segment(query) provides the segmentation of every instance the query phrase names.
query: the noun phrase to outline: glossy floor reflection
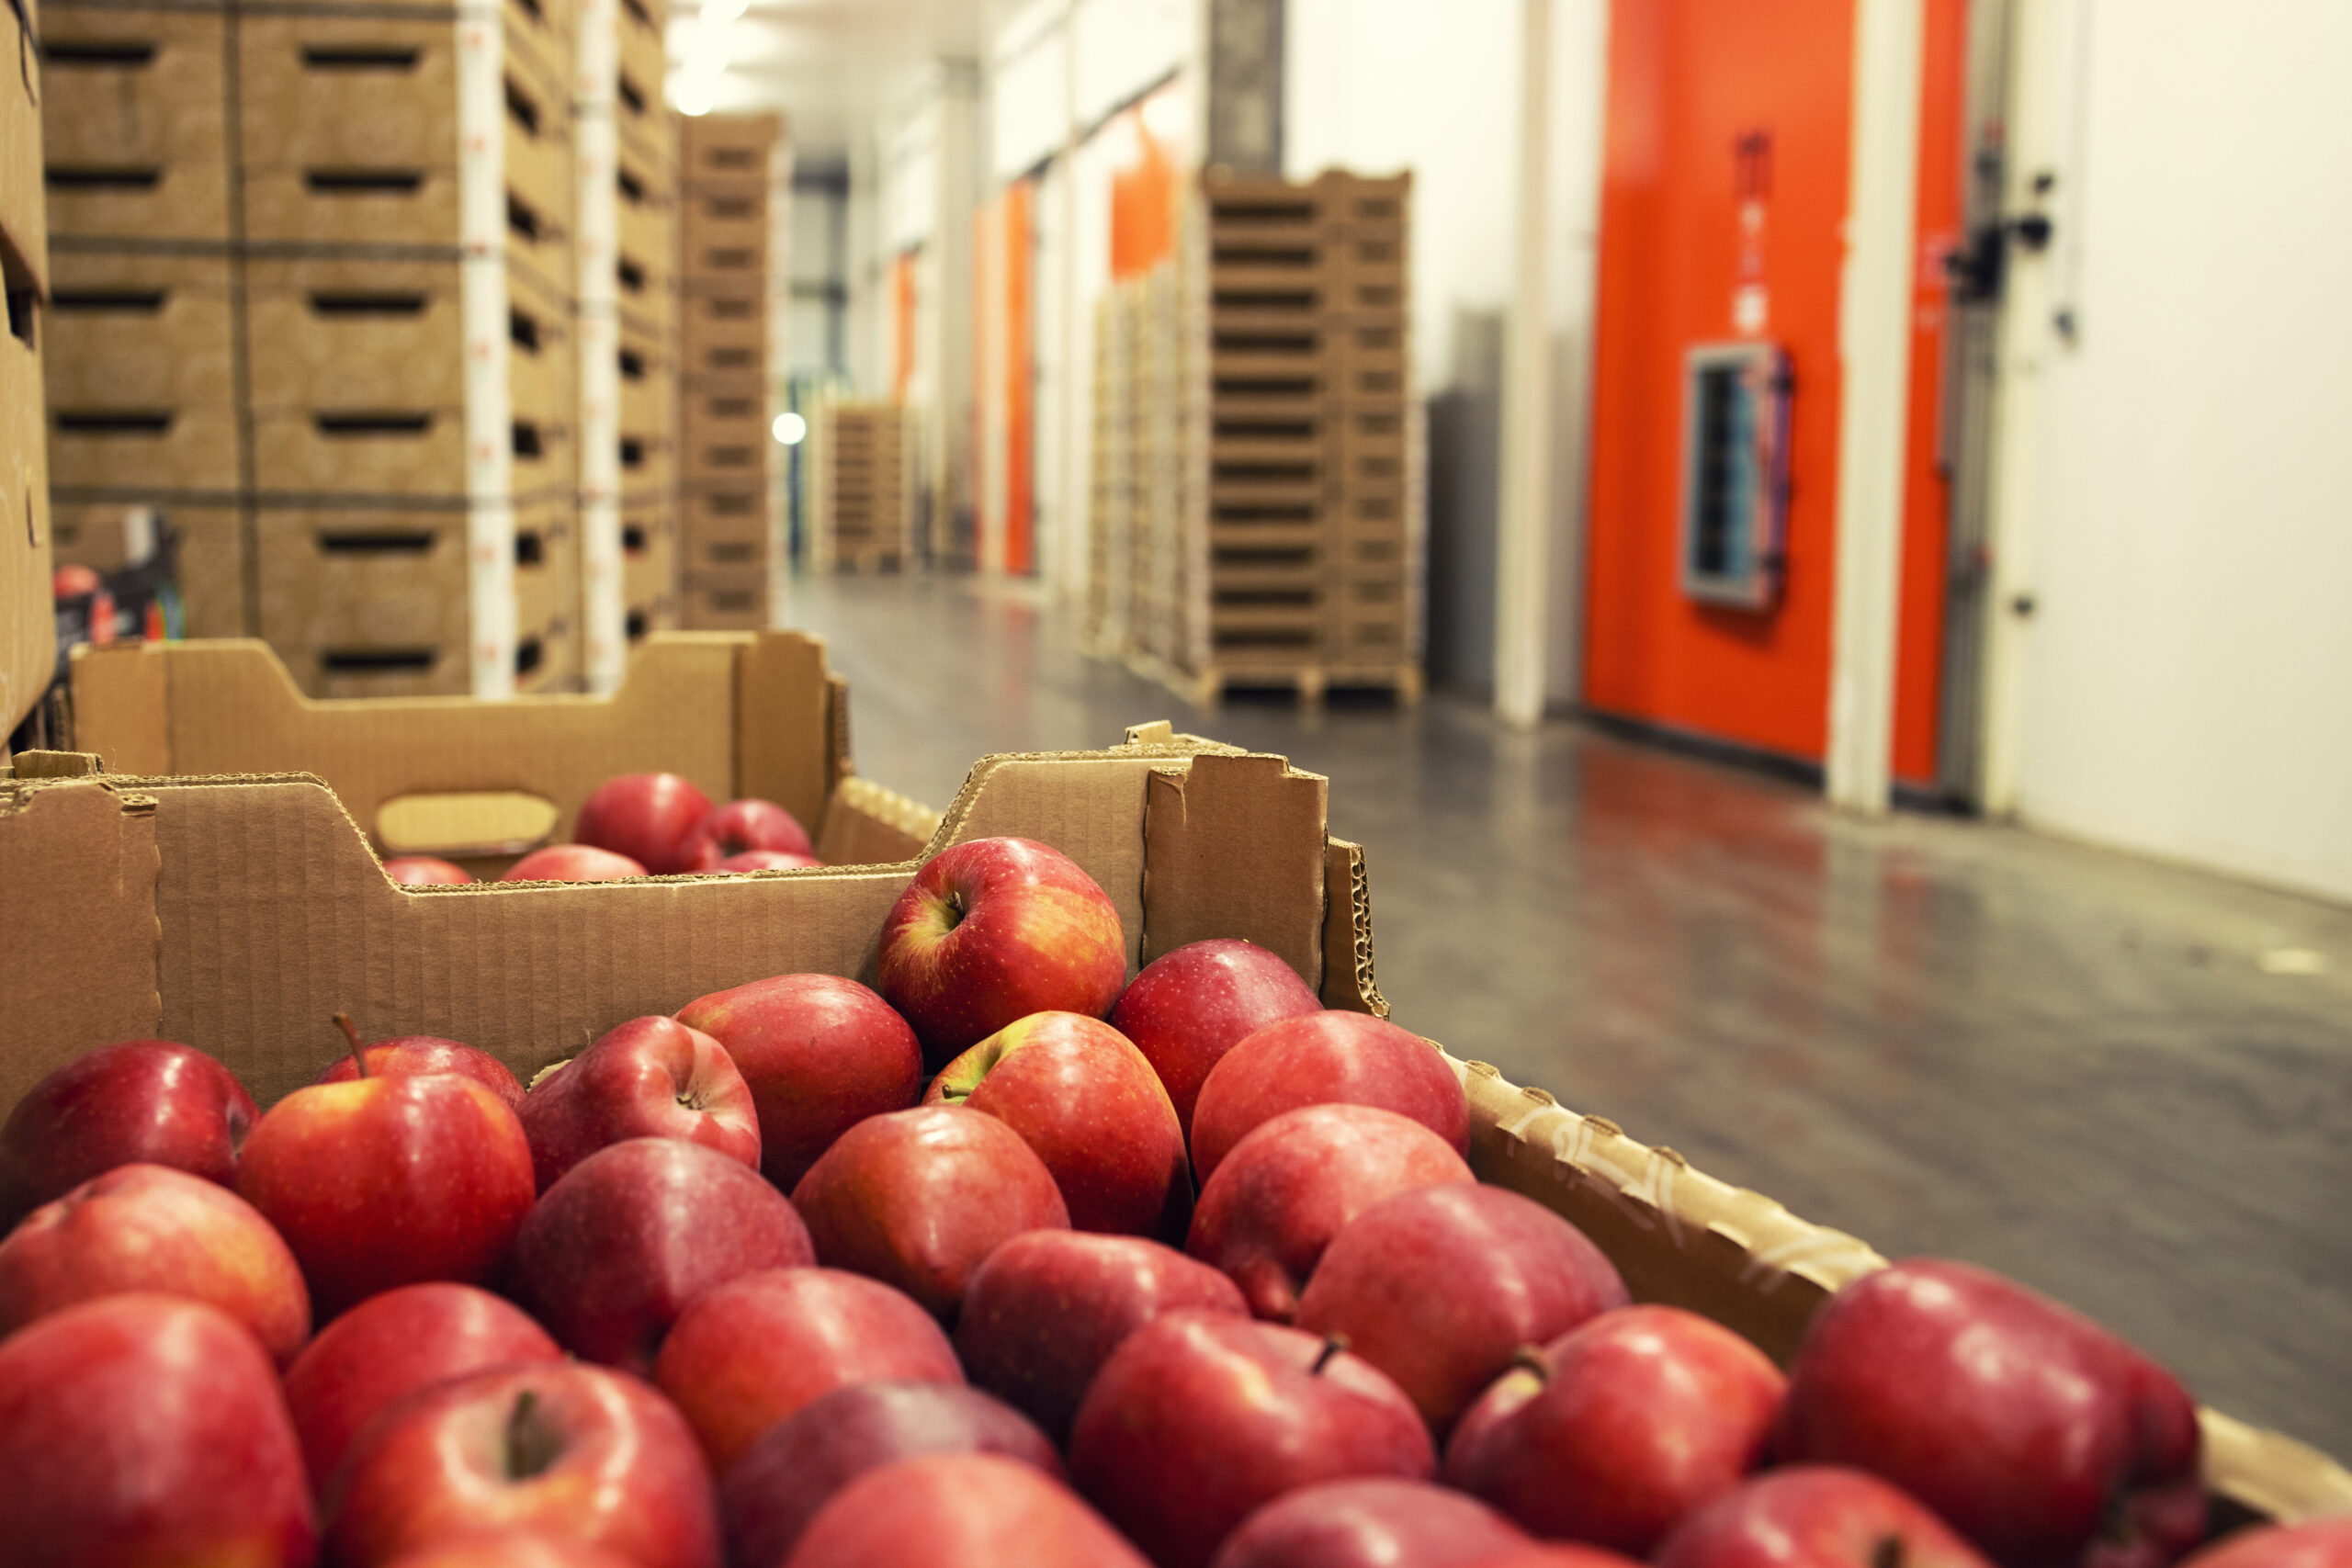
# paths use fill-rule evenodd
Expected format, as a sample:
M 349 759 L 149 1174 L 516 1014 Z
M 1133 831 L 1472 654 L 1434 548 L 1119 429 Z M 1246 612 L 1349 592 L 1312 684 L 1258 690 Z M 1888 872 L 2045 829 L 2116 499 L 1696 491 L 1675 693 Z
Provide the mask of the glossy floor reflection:
M 1086 660 L 1031 593 L 952 579 L 880 578 L 797 583 L 794 620 L 826 635 L 853 691 L 855 757 L 868 776 L 941 806 L 983 751 L 1111 745 L 1126 724 L 1160 716 L 1329 775 L 1332 830 L 1368 846 L 1382 986 L 1400 1022 L 1532 1085 L 1891 1253 L 1963 1257 L 2014 1274 L 2109 1322 L 2177 1369 L 2205 1402 L 2352 1457 L 2352 911 L 2008 829 L 1908 816 L 1873 826 L 1835 816 L 1801 789 L 1625 743 L 1564 721 L 1524 735 L 1498 728 L 1481 706 L 1440 695 L 1416 710 L 1233 702 L 1202 714 L 1119 668 Z M 2290 949 L 2318 953 L 2322 974 L 2267 972 L 2265 958 Z

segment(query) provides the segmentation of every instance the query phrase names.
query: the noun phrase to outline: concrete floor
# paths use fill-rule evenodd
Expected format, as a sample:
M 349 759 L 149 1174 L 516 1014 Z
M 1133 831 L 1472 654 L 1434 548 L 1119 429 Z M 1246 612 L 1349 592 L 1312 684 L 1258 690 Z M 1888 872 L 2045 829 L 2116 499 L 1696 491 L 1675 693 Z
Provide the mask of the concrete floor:
M 854 756 L 867 776 L 942 806 L 982 752 L 1113 745 L 1126 724 L 1161 717 L 1329 775 L 1331 830 L 1368 847 L 1381 983 L 1400 1022 L 1790 1206 L 1890 1254 L 1957 1256 L 2006 1271 L 2088 1311 L 2176 1368 L 2203 1401 L 2352 1459 L 2352 910 L 2010 829 L 1909 815 L 1871 825 L 1835 816 L 1801 788 L 1623 742 L 1567 721 L 1512 733 L 1476 704 L 1439 695 L 1415 709 L 1240 702 L 1200 713 L 1122 669 L 1084 660 L 1033 593 L 953 579 L 883 577 L 797 583 L 794 622 L 829 636 L 833 666 L 852 682 Z M 2324 973 L 2272 974 L 2282 948 L 2315 951 Z

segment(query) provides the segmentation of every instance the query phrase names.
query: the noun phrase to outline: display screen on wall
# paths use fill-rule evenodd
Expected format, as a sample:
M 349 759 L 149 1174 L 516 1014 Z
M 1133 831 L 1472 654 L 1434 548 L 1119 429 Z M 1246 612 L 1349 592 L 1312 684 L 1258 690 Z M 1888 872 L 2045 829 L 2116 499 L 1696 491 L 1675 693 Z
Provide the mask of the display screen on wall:
M 1683 592 L 1693 600 L 1754 610 L 1769 609 L 1778 602 L 1783 569 L 1791 379 L 1786 355 L 1774 344 L 1749 343 L 1694 346 L 1686 360 L 1680 554 Z

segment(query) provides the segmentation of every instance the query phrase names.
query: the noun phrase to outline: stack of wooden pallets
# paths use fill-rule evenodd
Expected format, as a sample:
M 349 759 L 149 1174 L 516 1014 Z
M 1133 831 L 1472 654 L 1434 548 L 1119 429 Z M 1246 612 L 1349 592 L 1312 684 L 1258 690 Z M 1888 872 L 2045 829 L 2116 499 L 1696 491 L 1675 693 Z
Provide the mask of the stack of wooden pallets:
M 816 570 L 898 570 L 909 564 L 912 558 L 913 484 L 911 434 L 903 407 L 893 403 L 829 400 L 820 404 L 811 435 L 811 564 Z

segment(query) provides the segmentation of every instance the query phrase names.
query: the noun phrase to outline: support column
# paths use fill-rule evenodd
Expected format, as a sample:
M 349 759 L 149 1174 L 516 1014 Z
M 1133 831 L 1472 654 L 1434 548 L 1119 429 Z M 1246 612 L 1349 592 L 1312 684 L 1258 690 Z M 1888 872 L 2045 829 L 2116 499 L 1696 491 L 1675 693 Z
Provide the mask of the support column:
M 1497 593 L 1495 707 L 1499 718 L 1527 728 L 1541 720 L 1545 702 L 1550 532 L 1553 525 L 1553 430 L 1549 155 L 1551 136 L 1552 0 L 1522 0 L 1521 76 L 1515 271 L 1505 349 Z
M 1841 282 L 1839 451 L 1826 784 L 1832 804 L 1868 815 L 1883 814 L 1889 807 L 1912 329 L 1924 0 L 1857 0 L 1847 252 Z

